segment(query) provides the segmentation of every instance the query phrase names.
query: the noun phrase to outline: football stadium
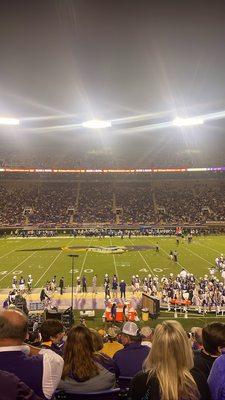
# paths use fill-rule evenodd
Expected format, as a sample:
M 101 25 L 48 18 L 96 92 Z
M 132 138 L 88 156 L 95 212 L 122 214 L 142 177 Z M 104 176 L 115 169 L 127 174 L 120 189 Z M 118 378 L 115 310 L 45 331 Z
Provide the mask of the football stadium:
M 0 47 L 1 51 L 0 90 L 0 400 L 120 400 L 223 400 L 225 391 L 225 70 L 224 42 L 225 28 L 225 5 L 224 1 L 134 0 L 46 0 L 42 2 L 35 0 L 3 0 L 0 4 Z

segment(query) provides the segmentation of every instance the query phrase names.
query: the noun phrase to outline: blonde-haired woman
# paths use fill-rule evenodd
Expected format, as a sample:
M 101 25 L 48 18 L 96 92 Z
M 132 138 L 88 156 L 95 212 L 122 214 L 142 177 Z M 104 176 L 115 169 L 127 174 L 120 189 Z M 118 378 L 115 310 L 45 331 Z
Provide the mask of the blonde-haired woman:
M 166 321 L 158 325 L 155 330 L 152 346 L 143 366 L 144 371 L 139 373 L 133 378 L 131 386 L 131 400 L 200 400 L 198 399 L 210 400 L 209 390 L 201 373 L 190 373 L 193 366 L 193 353 L 186 333 L 181 325 L 176 321 Z

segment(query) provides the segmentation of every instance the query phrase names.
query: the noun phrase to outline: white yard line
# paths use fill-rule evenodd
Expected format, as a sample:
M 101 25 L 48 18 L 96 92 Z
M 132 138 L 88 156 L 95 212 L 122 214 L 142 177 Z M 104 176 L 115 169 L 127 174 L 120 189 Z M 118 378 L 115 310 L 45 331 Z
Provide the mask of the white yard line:
M 4 247 L 9 245 L 9 243 L 8 242 L 4 243 L 5 242 L 1 243 L 0 244 L 0 249 L 1 251 L 3 247 L 4 249 Z
M 223 252 L 222 251 L 222 250 L 219 250 L 211 247 L 203 244 L 198 241 L 196 242 L 201 246 L 209 249 L 213 251 L 218 254 L 219 253 Z M 225 250 L 223 250 L 224 252 L 225 252 Z
M 40 281 L 45 275 L 56 261 L 62 253 L 63 251 L 62 249 L 58 255 L 57 253 L 57 255 L 53 260 L 45 271 L 38 280 L 34 286 L 35 287 L 37 287 L 37 285 Z
M 181 269 L 185 269 L 188 273 L 191 273 L 189 270 L 180 263 L 177 261 L 175 264 L 179 265 L 181 268 Z M 162 250 L 169 258 L 169 253 L 164 250 L 161 246 L 161 245 L 159 246 L 160 250 Z M 153 246 L 155 244 L 150 241 L 150 242 Z M 196 277 L 196 281 L 198 282 L 198 280 Z M 148 239 L 148 237 L 145 238 Z
M 116 255 L 112 254 L 113 256 L 114 266 L 116 274 L 116 275 L 118 278 L 119 281 L 119 276 L 116 264 L 116 261 L 115 256 Z M 110 244 L 112 247 L 112 240 L 110 236 Z
M 87 250 L 82 263 L 81 269 L 79 275 L 80 279 L 81 278 L 83 271 L 85 263 L 87 258 L 88 252 L 88 250 Z M 93 242 L 93 237 L 92 237 L 88 244 L 88 246 L 91 246 L 92 240 Z
M 37 287 L 37 285 L 46 274 L 50 269 L 52 266 L 63 252 L 65 250 L 61 250 L 59 254 L 57 254 L 57 255 L 49 265 L 48 267 L 41 276 L 38 280 L 34 286 L 35 287 Z M 73 238 L 72 238 L 67 245 L 67 246 L 71 245 L 69 244 L 75 239 Z
M 9 252 L 1 256 L 0 255 L 0 259 L 1 259 L 9 255 L 9 254 L 13 254 L 11 253 L 15 252 L 19 250 L 22 250 L 27 247 L 27 243 L 26 245 L 21 246 L 23 247 L 17 246 L 19 247 L 15 248 Z M 1 246 L 0 249 L 1 251 Z
M 15 249 L 1 256 L 0 255 L 0 259 L 1 259 L 9 255 L 10 254 L 11 254 L 17 250 L 19 250 L 17 249 L 19 248 Z
M 18 250 L 22 250 L 22 248 L 20 249 L 21 248 L 17 248 L 13 250 L 1 256 L 0 255 L 0 259 L 2 259 L 9 255 L 10 254 L 11 254 Z
M 184 246 L 185 249 L 194 255 L 201 259 L 207 263 L 212 267 L 213 263 L 208 261 L 208 260 L 202 257 L 197 253 L 192 250 L 191 250 L 186 246 Z
M 144 257 L 140 251 L 138 249 L 138 253 L 143 260 L 146 265 L 148 268 L 150 272 L 154 277 L 155 275 L 155 273 L 154 272 Z M 131 239 L 128 239 L 133 246 L 134 246 L 134 244 Z
M 36 251 L 33 252 L 33 253 L 26 258 L 21 262 L 14 267 L 6 274 L 0 279 L 0 281 L 4 280 L 4 279 L 19 267 L 34 255 L 38 252 Z M 45 247 L 44 245 L 42 248 Z

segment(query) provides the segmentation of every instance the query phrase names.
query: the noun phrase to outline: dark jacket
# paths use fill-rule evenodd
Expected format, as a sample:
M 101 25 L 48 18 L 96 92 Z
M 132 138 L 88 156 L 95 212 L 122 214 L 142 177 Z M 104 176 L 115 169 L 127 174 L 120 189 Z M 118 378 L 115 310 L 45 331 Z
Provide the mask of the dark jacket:
M 157 377 L 152 377 L 147 383 L 148 372 L 140 372 L 132 379 L 131 383 L 130 396 L 131 400 L 161 400 L 160 394 L 160 390 L 159 383 Z M 211 400 L 211 398 L 208 385 L 205 382 L 204 376 L 199 373 L 194 372 L 192 375 L 197 385 L 200 395 L 199 400 Z M 184 400 L 183 398 L 179 400 Z
M 133 377 L 136 373 L 142 370 L 142 365 L 144 361 L 148 355 L 149 351 L 149 347 L 145 346 L 143 346 L 139 343 L 135 342 L 133 342 L 122 349 L 116 352 L 113 357 L 114 361 L 115 361 L 118 368 L 121 376 Z
M 202 350 L 196 350 L 198 351 L 194 351 L 194 366 L 193 370 L 200 371 L 204 376 L 206 381 L 207 381 L 209 374 L 214 362 L 215 361 L 217 357 L 213 357 L 203 352 L 205 351 Z

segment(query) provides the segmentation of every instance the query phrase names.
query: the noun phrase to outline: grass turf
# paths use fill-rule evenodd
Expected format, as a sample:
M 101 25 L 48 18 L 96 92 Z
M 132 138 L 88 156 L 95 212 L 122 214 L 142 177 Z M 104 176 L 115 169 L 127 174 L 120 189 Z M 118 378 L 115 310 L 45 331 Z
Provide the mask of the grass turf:
M 71 260 L 67 255 L 75 253 L 80 255 L 75 264 L 75 277 L 85 275 L 87 276 L 88 285 L 91 286 L 93 274 L 97 274 L 98 280 L 98 286 L 103 285 L 103 279 L 105 272 L 111 276 L 116 273 L 120 279 L 124 279 L 130 286 L 131 276 L 138 274 L 141 278 L 148 274 L 162 276 L 171 273 L 178 274 L 182 268 L 186 268 L 189 272 L 193 273 L 198 277 L 208 274 L 209 267 L 214 265 L 215 257 L 225 252 L 225 236 L 207 236 L 205 237 L 194 237 L 192 243 L 188 244 L 186 240 L 180 240 L 180 244 L 176 246 L 176 241 L 175 237 L 134 237 L 122 239 L 118 237 L 101 239 L 97 238 L 76 238 L 70 237 L 23 239 L 17 239 L 6 238 L 0 240 L 0 288 L 11 288 L 12 279 L 15 274 L 18 278 L 21 274 L 26 280 L 29 274 L 32 274 L 34 287 L 41 287 L 56 274 L 58 281 L 62 275 L 65 277 L 66 286 L 71 286 Z M 158 253 L 153 249 L 132 251 L 121 254 L 104 254 L 89 252 L 83 250 L 75 251 L 65 250 L 69 246 L 129 246 L 133 245 L 137 246 L 154 245 L 158 242 L 160 249 Z M 169 257 L 169 252 L 176 249 L 178 252 L 178 264 L 171 261 Z M 47 250 L 52 247 L 59 247 L 61 250 Z M 42 248 L 46 251 L 37 251 Z

